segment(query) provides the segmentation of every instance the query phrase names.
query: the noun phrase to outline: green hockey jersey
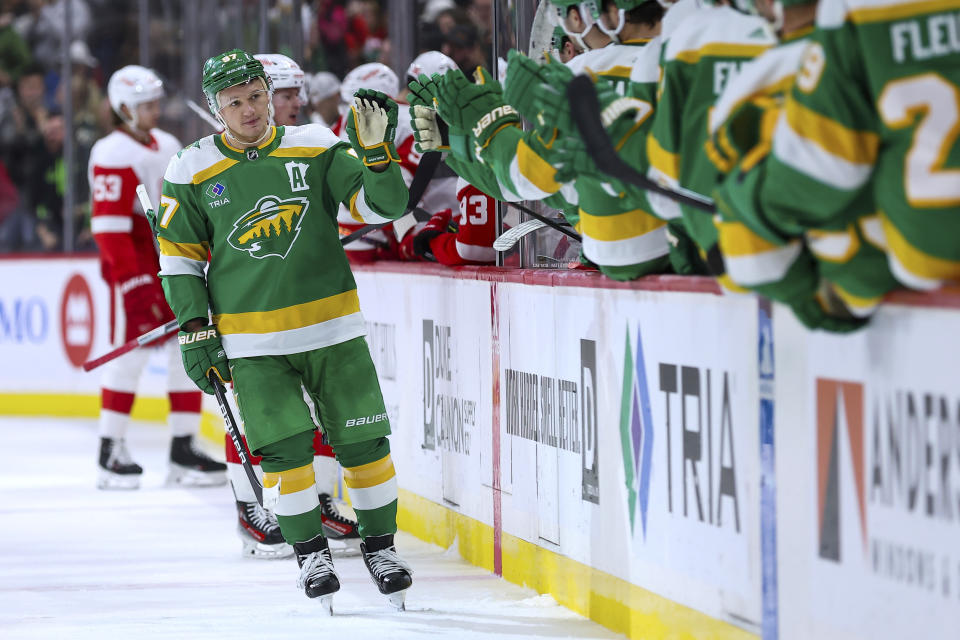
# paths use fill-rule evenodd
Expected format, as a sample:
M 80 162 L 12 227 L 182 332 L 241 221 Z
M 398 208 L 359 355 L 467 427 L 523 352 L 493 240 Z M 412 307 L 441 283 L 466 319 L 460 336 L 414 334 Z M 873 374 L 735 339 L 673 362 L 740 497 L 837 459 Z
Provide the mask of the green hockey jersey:
M 205 137 L 178 153 L 168 164 L 155 226 L 160 249 L 160 274 L 169 303 L 181 325 L 194 318 L 207 318 L 209 308 L 229 358 L 298 353 L 343 342 L 365 334 L 354 280 L 340 242 L 336 217 L 339 203 L 343 203 L 359 223 L 383 223 L 403 214 L 408 195 L 399 167 L 395 162 L 381 174 L 365 168 L 351 148 L 322 125 L 308 125 L 300 127 L 276 127 L 267 141 L 255 149 L 241 150 L 228 145 L 222 134 Z
M 804 235 L 789 236 L 770 226 L 761 209 L 759 194 L 767 178 L 765 162 L 769 155 L 772 136 L 785 96 L 790 90 L 809 40 L 795 38 L 769 50 L 744 65 L 739 73 L 725 88 L 710 114 L 710 138 L 706 152 L 722 173 L 729 173 L 714 194 L 721 220 L 718 225 L 719 243 L 728 277 L 735 283 L 786 303 L 806 305 L 819 291 L 821 278 L 830 283 L 834 291 L 853 315 L 863 317 L 870 315 L 885 294 L 896 285 L 887 267 L 885 254 L 860 229 L 875 217 L 871 200 L 859 204 L 860 215 L 854 223 L 807 231 Z
M 865 227 L 866 235 L 887 247 L 892 273 L 907 286 L 925 289 L 939 286 L 944 281 L 960 281 L 960 120 L 960 1 L 833 0 L 820 3 L 813 42 L 806 52 L 798 78 L 776 130 L 767 183 L 762 194 L 763 207 L 773 222 L 786 230 L 823 228 L 826 222 L 843 225 L 857 211 L 851 205 L 870 191 L 880 215 Z
M 728 7 L 705 8 L 688 16 L 678 25 L 665 44 L 660 95 L 646 147 L 645 159 L 641 162 L 639 154 L 624 155 L 624 159 L 641 169 L 649 162 L 648 176 L 671 188 L 681 187 L 701 194 L 709 194 L 716 184 L 717 170 L 704 151 L 710 109 L 726 84 L 736 75 L 742 65 L 777 43 L 777 38 L 767 22 L 759 17 L 745 14 Z M 683 218 L 683 227 L 705 253 L 716 243 L 716 230 L 711 216 L 701 211 L 680 205 L 665 197 L 649 194 L 654 213 L 664 220 Z

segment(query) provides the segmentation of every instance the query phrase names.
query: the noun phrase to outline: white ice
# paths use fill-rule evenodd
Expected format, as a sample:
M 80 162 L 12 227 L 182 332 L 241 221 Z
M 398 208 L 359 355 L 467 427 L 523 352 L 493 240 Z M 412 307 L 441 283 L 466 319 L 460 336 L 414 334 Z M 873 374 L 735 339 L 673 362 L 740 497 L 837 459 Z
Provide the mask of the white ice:
M 184 489 L 164 486 L 168 432 L 160 426 L 133 423 L 127 438 L 132 455 L 146 470 L 139 491 L 104 491 L 95 490 L 97 439 L 95 420 L 1 418 L 0 437 L 4 453 L 0 473 L 0 638 L 7 640 L 36 639 L 261 638 L 321 638 L 399 640 L 409 638 L 623 638 L 557 605 L 551 598 L 511 584 L 463 561 L 459 556 L 401 533 L 397 547 L 414 568 L 414 585 L 407 595 L 407 612 L 394 612 L 379 594 L 358 557 L 336 560 L 343 587 L 334 599 L 334 617 L 323 616 L 318 605 L 296 589 L 296 561 L 243 559 L 235 530 L 235 508 L 230 488 Z

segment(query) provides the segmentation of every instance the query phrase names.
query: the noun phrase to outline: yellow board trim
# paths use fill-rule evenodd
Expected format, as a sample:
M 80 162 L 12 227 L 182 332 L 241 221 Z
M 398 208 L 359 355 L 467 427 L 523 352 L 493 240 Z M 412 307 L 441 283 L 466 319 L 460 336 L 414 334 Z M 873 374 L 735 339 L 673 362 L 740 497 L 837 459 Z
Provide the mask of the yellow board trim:
M 853 10 L 848 13 L 848 19 L 855 23 L 864 23 L 897 20 L 934 12 L 960 8 L 960 0 L 929 0 L 922 2 L 907 2 L 887 7 L 873 7 Z
M 328 149 L 325 147 L 290 147 L 286 148 L 278 148 L 267 155 L 279 157 L 315 157 L 325 152 Z
M 280 495 L 287 495 L 308 489 L 315 485 L 315 477 L 313 464 L 312 463 L 300 467 L 280 472 L 265 472 L 263 475 L 263 488 L 273 488 L 280 482 Z
M 197 185 L 225 171 L 238 163 L 238 161 L 230 158 L 224 158 L 211 166 L 195 174 L 191 180 L 192 184 Z
M 674 180 L 679 181 L 679 175 L 680 155 L 677 153 L 670 152 L 663 148 L 653 135 L 649 135 L 647 141 L 647 155 L 651 166 Z
M 751 45 L 728 43 L 712 43 L 698 49 L 683 51 L 677 53 L 675 59 L 679 61 L 691 64 L 697 64 L 704 57 L 747 58 L 752 58 L 756 57 L 771 47 L 771 45 Z
M 616 577 L 506 533 L 501 533 L 503 577 L 510 582 L 531 588 L 540 593 L 549 593 L 562 605 L 614 631 L 639 640 L 689 640 L 709 638 L 713 640 L 757 640 L 758 636 L 728 623 L 715 619 Z M 465 560 L 493 572 L 494 531 L 492 527 L 401 488 L 399 492 L 398 523 L 400 528 L 425 541 L 448 549 L 455 541 L 459 552 Z
M 388 481 L 396 475 L 392 459 L 389 454 L 379 460 L 367 464 L 349 468 L 343 467 L 343 473 L 344 481 L 348 488 L 357 489 L 374 487 Z
M 161 255 L 171 257 L 181 257 L 202 262 L 207 262 L 208 252 L 208 246 L 204 243 L 176 243 L 158 236 L 158 242 Z
M 561 186 L 555 179 L 556 169 L 535 152 L 522 138 L 517 145 L 517 160 L 520 173 L 540 190 L 547 193 L 554 193 L 560 190 Z
M 215 314 L 213 320 L 221 334 L 264 334 L 301 328 L 317 324 L 359 312 L 360 308 L 356 288 L 339 294 L 313 301 L 271 311 Z
M 810 109 L 793 99 L 789 99 L 786 104 L 786 119 L 793 130 L 802 138 L 816 145 L 831 154 L 854 164 L 873 164 L 877 156 L 880 142 L 879 136 L 874 132 L 851 129 Z
M 617 214 L 600 216 L 591 214 L 580 208 L 580 224 L 583 230 L 583 234 L 594 240 L 612 242 L 635 238 L 657 230 L 665 226 L 666 222 L 655 217 L 645 211 L 639 209 Z

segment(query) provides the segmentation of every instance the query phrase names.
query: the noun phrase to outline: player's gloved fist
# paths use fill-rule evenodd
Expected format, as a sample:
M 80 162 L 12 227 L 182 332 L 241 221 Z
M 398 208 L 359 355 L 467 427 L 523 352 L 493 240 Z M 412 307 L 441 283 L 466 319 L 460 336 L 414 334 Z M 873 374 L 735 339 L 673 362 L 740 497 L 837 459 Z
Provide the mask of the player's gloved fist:
M 438 84 L 442 76 L 438 74 L 434 74 L 430 77 L 425 74 L 420 74 L 417 79 L 407 84 L 411 92 L 407 97 L 409 104 L 413 106 L 422 106 L 435 108 L 434 99 L 439 91 Z
M 454 128 L 469 131 L 478 147 L 483 148 L 498 131 L 507 126 L 519 126 L 520 122 L 519 113 L 504 101 L 501 87 L 485 69 L 478 67 L 474 74 L 475 83 L 471 83 L 459 70 L 448 71 L 443 77 L 440 85 L 441 91 L 437 98 L 439 114 Z
M 155 277 L 149 274 L 141 274 L 132 277 L 120 283 L 119 290 L 123 298 L 126 326 L 126 341 L 131 340 L 173 319 L 173 315 L 165 299 L 161 286 Z
M 536 61 L 515 50 L 511 49 L 508 55 L 508 63 L 504 87 L 504 99 L 522 115 L 530 121 L 534 121 L 538 111 L 534 103 L 534 97 L 546 81 L 543 71 L 543 66 Z
M 435 257 L 430 245 L 433 239 L 442 234 L 455 231 L 451 226 L 452 214 L 452 210 L 448 208 L 435 214 L 428 220 L 423 229 L 416 233 L 413 238 L 412 245 L 413 253 L 419 258 L 430 261 L 436 261 Z
M 178 338 L 184 369 L 188 375 L 203 392 L 214 395 L 214 389 L 207 377 L 210 371 L 214 372 L 221 381 L 225 383 L 231 381 L 231 376 L 226 355 L 216 328 L 212 326 L 206 326 L 193 331 L 179 331 Z
M 400 160 L 394 145 L 398 116 L 398 105 L 382 92 L 360 88 L 354 95 L 355 99 L 351 109 L 351 115 L 347 119 L 346 129 L 352 147 L 361 158 L 366 166 L 374 166 Z
M 415 105 L 410 108 L 411 128 L 414 132 L 415 150 L 421 154 L 430 151 L 446 151 L 450 149 L 448 128 L 445 122 L 439 118 L 435 109 L 425 106 Z

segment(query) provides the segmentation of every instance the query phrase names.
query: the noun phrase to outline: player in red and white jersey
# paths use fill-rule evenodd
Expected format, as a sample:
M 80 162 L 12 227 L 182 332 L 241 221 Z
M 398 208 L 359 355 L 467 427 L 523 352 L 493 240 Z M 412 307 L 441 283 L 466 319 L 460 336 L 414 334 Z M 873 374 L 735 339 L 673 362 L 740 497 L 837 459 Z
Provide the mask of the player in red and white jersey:
M 90 152 L 88 175 L 92 197 L 91 228 L 100 251 L 102 275 L 111 289 L 111 327 L 113 343 L 121 344 L 173 319 L 158 278 L 159 264 L 153 234 L 136 195 L 137 184 L 145 184 L 153 202 L 158 202 L 166 164 L 181 146 L 175 137 L 156 128 L 164 86 L 153 71 L 133 64 L 115 72 L 108 82 L 108 99 L 117 118 L 115 130 L 97 142 Z M 139 379 L 153 350 L 140 348 L 106 364 L 102 384 L 102 404 L 100 417 L 99 488 L 137 488 L 143 469 L 129 458 L 124 439 Z M 202 395 L 184 371 L 177 346 L 171 340 L 158 348 L 167 355 L 167 390 L 170 403 L 169 422 L 172 434 L 169 481 L 195 486 L 224 484 L 226 468 L 195 449 L 193 439 L 200 426 Z
M 492 246 L 496 236 L 495 200 L 461 178 L 457 178 L 458 214 L 448 208 L 433 215 L 426 224 L 418 226 L 402 243 L 402 251 L 405 258 L 433 261 L 450 266 L 469 264 L 493 264 L 496 259 L 496 253 Z

